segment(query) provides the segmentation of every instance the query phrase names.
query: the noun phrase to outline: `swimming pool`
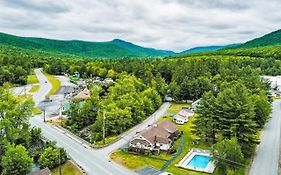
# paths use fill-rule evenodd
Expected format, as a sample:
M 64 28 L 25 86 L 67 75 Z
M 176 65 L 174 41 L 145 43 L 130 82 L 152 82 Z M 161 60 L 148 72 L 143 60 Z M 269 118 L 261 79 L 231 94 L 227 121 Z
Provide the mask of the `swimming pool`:
M 211 156 L 211 152 L 207 150 L 203 150 L 195 148 L 192 148 L 182 159 L 176 166 L 179 167 L 186 169 L 191 169 L 191 170 L 203 172 L 212 174 L 214 171 L 216 166 L 214 160 L 212 160 Z
M 190 161 L 188 164 L 188 166 L 193 167 L 196 169 L 205 169 L 210 161 L 211 160 L 209 156 L 199 155 L 195 155 Z

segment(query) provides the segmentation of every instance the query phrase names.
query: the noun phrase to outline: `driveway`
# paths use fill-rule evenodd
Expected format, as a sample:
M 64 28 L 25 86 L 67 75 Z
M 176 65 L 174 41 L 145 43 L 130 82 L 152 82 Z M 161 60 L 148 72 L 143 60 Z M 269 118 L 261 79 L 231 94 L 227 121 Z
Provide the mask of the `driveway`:
M 280 136 L 281 118 L 280 120 L 281 114 L 281 100 L 277 100 L 273 102 L 273 108 L 271 118 L 267 124 L 265 125 L 261 138 L 261 142 L 256 153 L 254 160 L 251 167 L 249 175 L 278 175 L 279 156 L 280 148 Z

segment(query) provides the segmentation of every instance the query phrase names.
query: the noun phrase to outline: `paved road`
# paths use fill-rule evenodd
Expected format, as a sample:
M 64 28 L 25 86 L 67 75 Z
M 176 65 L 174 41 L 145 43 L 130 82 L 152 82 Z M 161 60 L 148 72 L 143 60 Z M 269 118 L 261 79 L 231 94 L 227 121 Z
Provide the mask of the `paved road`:
M 86 170 L 87 174 L 92 175 L 133 175 L 137 173 L 130 171 L 119 165 L 108 161 L 108 155 L 115 150 L 126 144 L 129 139 L 131 139 L 136 132 L 143 129 L 148 126 L 146 125 L 152 124 L 159 119 L 170 105 L 169 103 L 164 103 L 159 110 L 158 110 L 151 116 L 141 124 L 132 129 L 124 134 L 120 140 L 116 142 L 112 145 L 106 148 L 97 150 L 85 147 L 75 139 L 66 135 L 66 134 L 55 128 L 47 124 L 42 121 L 42 116 L 37 116 L 30 119 L 31 125 L 38 127 L 42 129 L 43 136 L 50 140 L 56 141 L 59 146 L 64 147 L 67 152 L 70 156 L 73 159 L 82 167 Z M 41 101 L 43 101 L 51 88 L 51 84 L 48 82 L 47 78 L 43 75 L 39 69 L 35 71 L 41 86 L 39 91 L 34 94 L 33 98 L 36 105 L 39 105 Z
M 40 87 L 39 91 L 36 93 L 34 93 L 33 98 L 34 103 L 35 101 L 35 105 L 37 105 L 42 101 L 46 98 L 45 97 L 51 89 L 52 87 L 52 86 L 45 75 L 41 72 L 41 69 L 37 69 L 36 68 L 35 73 L 39 81 Z
M 42 129 L 43 136 L 50 140 L 56 141 L 58 146 L 63 147 L 70 156 L 72 158 L 90 175 L 131 175 L 135 174 L 135 173 L 128 170 L 123 167 L 112 162 L 109 162 L 107 158 L 104 155 L 100 154 L 98 150 L 88 149 L 86 148 L 75 140 L 59 131 L 59 130 L 54 128 L 47 124 L 43 123 L 41 118 L 37 117 L 33 117 L 30 121 L 31 125 L 33 125 Z
M 277 175 L 278 173 L 279 156 L 280 144 L 280 139 L 281 117 L 281 101 L 275 101 L 274 100 L 273 105 L 272 117 L 266 125 L 265 125 L 263 133 L 262 132 L 261 142 L 259 146 L 255 157 L 252 165 L 250 171 L 249 175 Z
M 127 132 L 122 135 L 121 134 L 121 139 L 107 147 L 99 150 L 101 153 L 106 156 L 107 155 L 127 144 L 129 140 L 131 140 L 138 130 L 139 131 L 140 131 L 144 129 L 149 125 L 151 125 L 154 123 L 165 114 L 166 110 L 170 107 L 170 103 L 166 102 L 153 114 L 148 118 L 140 124 L 135 127 L 131 129 Z

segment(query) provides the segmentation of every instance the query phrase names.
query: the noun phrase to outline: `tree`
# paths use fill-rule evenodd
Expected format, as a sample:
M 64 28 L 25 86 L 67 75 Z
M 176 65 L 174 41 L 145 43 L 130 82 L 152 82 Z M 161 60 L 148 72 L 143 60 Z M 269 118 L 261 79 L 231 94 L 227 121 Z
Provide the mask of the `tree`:
M 39 128 L 33 127 L 33 129 L 32 127 L 30 131 L 31 135 L 31 144 L 35 144 L 41 142 L 42 141 L 41 128 Z
M 31 167 L 32 163 L 32 158 L 29 157 L 27 152 L 24 146 L 20 145 L 16 146 L 13 146 L 9 145 L 1 161 L 2 169 L 2 175 L 20 175 L 27 174 L 29 171 Z
M 166 93 L 167 87 L 167 86 L 164 79 L 162 77 L 160 73 L 157 73 L 156 77 L 153 79 L 151 83 L 152 83 L 152 87 L 156 90 L 157 90 L 158 94 L 159 93 L 163 98 Z
M 265 91 L 260 91 L 259 94 L 253 96 L 253 100 L 255 103 L 255 120 L 260 128 L 262 128 L 267 121 L 271 112 L 271 105 Z
M 220 141 L 213 145 L 212 150 L 213 154 L 213 158 L 216 162 L 217 168 L 219 172 L 219 174 L 231 174 L 230 172 L 237 169 L 241 168 L 242 165 L 243 167 L 243 156 L 240 145 L 238 143 L 236 138 L 232 138 L 230 139 L 225 139 Z
M 194 130 L 197 135 L 203 138 L 205 138 L 206 141 L 210 141 L 214 143 L 216 140 L 216 136 L 219 131 L 219 118 L 216 112 L 216 100 L 214 95 L 212 92 L 208 92 L 204 94 L 204 95 L 201 99 L 199 104 L 197 107 L 196 112 L 200 115 L 196 117 L 195 121 Z
M 53 169 L 57 167 L 61 164 L 65 163 L 67 159 L 67 156 L 65 150 L 62 148 L 57 148 L 50 146 L 51 147 L 47 147 L 42 154 L 39 159 L 39 163 L 41 168 L 43 168 L 47 167 L 51 169 Z
M 220 123 L 219 128 L 221 134 L 224 138 L 229 139 L 235 136 L 240 144 L 241 144 L 243 153 L 247 153 L 250 147 L 251 149 L 255 140 L 255 135 L 257 132 L 257 125 L 255 119 L 254 120 L 255 115 L 255 111 L 254 104 L 248 89 L 240 82 L 233 82 L 231 83 L 227 83 L 223 85 L 224 87 L 222 91 L 217 94 L 216 103 L 216 115 L 218 115 L 220 119 Z
M 12 144 L 21 144 L 24 146 L 29 146 L 30 140 L 30 136 L 28 120 L 31 115 L 32 115 L 31 111 L 33 104 L 32 102 L 28 100 L 24 102 L 18 102 L 10 93 L 7 89 L 11 88 L 10 87 L 5 85 L 4 87 L 0 87 L 0 142 L 2 142 L 6 141 Z

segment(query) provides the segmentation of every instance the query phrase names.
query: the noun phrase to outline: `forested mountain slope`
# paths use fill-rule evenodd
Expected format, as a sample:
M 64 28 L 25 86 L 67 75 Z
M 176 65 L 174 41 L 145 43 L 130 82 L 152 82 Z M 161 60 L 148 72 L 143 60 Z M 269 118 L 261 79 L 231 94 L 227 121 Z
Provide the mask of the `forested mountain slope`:
M 26 49 L 33 50 L 37 50 L 46 52 L 66 54 L 86 57 L 93 58 L 120 58 L 131 57 L 129 58 L 138 57 L 162 57 L 170 55 L 175 53 L 169 51 L 165 51 L 142 47 L 122 40 L 116 39 L 106 42 L 93 42 L 74 40 L 69 41 L 59 40 L 54 40 L 41 38 L 21 37 L 7 34 L 3 33 L 0 33 L 0 44 L 3 45 L 13 46 Z
M 281 29 L 278 30 L 273 32 L 272 32 L 263 36 L 249 41 L 237 47 L 240 48 L 247 48 L 260 47 L 265 46 L 280 45 L 281 43 Z

